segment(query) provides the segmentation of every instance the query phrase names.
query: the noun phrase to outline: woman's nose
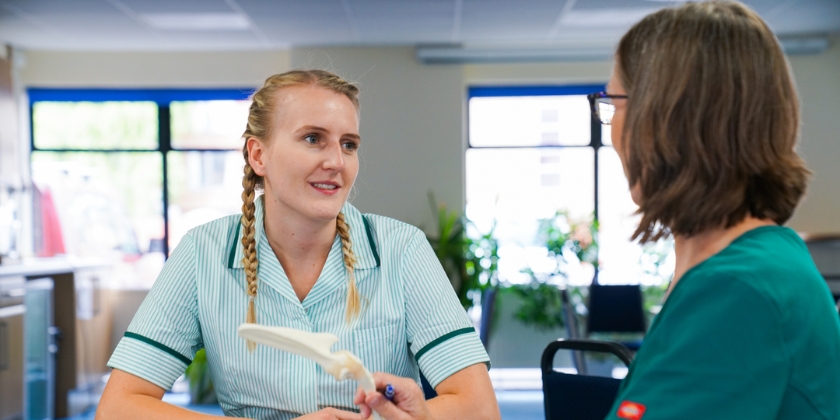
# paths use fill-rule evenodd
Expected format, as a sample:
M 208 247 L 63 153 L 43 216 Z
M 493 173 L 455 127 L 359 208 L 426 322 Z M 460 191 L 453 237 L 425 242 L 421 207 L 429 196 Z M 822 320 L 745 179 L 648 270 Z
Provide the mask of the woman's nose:
M 338 142 L 333 143 L 331 142 L 329 146 L 324 149 L 325 156 L 323 165 L 325 169 L 329 169 L 337 171 L 343 171 L 345 164 L 345 157 L 340 143 Z

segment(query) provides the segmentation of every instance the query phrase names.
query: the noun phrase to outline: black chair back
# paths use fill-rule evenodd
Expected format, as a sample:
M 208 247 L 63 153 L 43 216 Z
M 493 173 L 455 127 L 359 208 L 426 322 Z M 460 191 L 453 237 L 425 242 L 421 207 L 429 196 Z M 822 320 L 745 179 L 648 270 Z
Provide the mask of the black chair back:
M 604 332 L 619 333 L 642 333 L 646 332 L 646 326 L 641 289 L 639 285 L 609 285 L 591 284 L 589 291 L 589 312 L 587 320 L 587 333 Z
M 628 366 L 633 358 L 632 353 L 621 344 L 601 341 L 569 339 L 571 340 L 560 340 L 550 343 L 544 351 L 541 360 L 545 415 L 547 420 L 603 420 L 609 412 L 618 393 L 621 380 L 612 378 L 563 373 L 554 370 L 553 365 L 555 353 L 561 349 L 580 351 L 590 351 L 614 354 Z

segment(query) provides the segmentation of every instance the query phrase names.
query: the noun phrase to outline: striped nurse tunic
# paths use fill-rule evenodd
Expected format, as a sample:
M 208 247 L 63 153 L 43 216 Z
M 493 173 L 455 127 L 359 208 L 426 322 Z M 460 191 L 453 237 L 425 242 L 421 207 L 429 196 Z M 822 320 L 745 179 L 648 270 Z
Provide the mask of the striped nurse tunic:
M 268 243 L 263 227 L 263 199 L 256 199 L 256 227 L 259 287 L 256 302 L 258 324 L 329 333 L 340 338 L 332 350 L 349 350 L 359 357 L 370 371 L 380 371 L 419 380 L 419 368 L 433 386 L 465 367 L 490 361 L 424 234 L 413 226 L 381 216 L 363 215 L 349 203 L 343 208 L 356 258 L 355 274 L 363 308 L 359 317 L 349 326 L 345 320 L 347 281 L 340 241 L 337 235 L 319 279 L 301 303 Z M 339 382 L 307 358 L 263 346 L 249 353 L 245 341 L 236 334 L 237 327 L 245 321 L 248 299 L 243 265 L 239 216 L 229 216 L 192 229 L 177 246 L 108 363 L 110 367 L 129 372 L 167 390 L 184 371 L 198 350 L 205 347 L 212 379 L 222 409 L 229 416 L 269 419 L 290 419 L 328 407 L 357 411 L 352 401 L 357 384 L 351 380 Z

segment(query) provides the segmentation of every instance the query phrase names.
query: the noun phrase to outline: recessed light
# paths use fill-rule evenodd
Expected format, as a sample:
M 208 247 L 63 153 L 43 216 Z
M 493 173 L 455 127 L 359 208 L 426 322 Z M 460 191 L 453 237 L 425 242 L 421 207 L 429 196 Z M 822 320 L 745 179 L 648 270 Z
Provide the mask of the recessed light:
M 142 19 L 153 28 L 167 30 L 200 31 L 210 31 L 214 30 L 227 31 L 246 30 L 250 28 L 250 23 L 246 17 L 237 13 L 151 13 L 141 15 Z

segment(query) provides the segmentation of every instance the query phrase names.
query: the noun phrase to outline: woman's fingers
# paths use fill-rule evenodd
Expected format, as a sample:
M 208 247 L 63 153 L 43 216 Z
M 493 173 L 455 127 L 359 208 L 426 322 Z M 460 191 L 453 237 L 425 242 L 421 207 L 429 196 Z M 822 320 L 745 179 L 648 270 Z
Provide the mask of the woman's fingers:
M 395 393 L 394 396 L 393 401 L 398 403 L 407 399 L 412 400 L 418 398 L 425 399 L 422 392 L 418 385 L 413 379 L 405 378 L 381 372 L 375 372 L 373 376 L 377 391 L 378 390 L 383 392 L 387 385 L 391 385 Z
M 391 420 L 412 420 L 410 415 L 400 409 L 390 401 L 384 397 L 381 393 L 376 392 L 368 394 L 366 400 L 367 404 L 384 418 Z
M 365 416 L 361 414 L 348 411 L 331 408 L 326 408 L 321 411 L 324 411 L 330 416 L 330 420 L 363 420 L 370 416 Z
M 360 413 L 363 419 L 366 419 L 370 417 L 372 413 L 372 409 L 369 407 L 365 401 L 366 396 L 363 389 L 361 387 L 357 387 L 356 393 L 354 397 L 354 402 L 360 409 Z

